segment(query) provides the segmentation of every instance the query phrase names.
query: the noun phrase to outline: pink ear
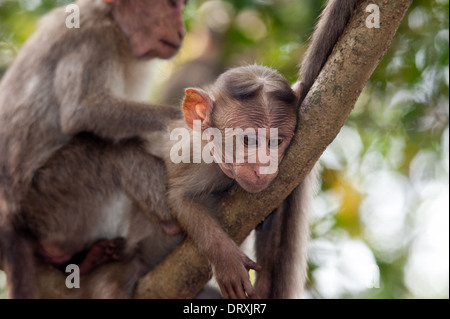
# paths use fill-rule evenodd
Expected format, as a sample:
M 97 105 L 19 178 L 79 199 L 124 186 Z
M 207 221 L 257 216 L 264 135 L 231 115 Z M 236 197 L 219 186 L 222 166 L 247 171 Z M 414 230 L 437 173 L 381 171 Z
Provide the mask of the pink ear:
M 194 89 L 187 89 L 185 92 L 185 97 L 183 103 L 183 111 L 187 125 L 192 129 L 193 127 L 193 121 L 198 120 L 203 122 L 206 120 L 208 112 L 212 107 L 212 100 L 206 92 L 200 90 Z

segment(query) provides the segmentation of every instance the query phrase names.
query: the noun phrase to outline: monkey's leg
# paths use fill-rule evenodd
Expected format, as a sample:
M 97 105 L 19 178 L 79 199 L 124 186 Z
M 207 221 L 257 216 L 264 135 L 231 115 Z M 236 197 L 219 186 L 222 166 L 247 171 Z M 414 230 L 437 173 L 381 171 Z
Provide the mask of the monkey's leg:
M 84 271 L 91 271 L 96 265 L 115 259 L 115 251 L 109 252 L 108 247 L 96 246 L 95 241 L 102 239 L 110 240 L 121 237 L 126 238 L 126 254 L 134 252 L 137 243 L 148 234 L 149 225 L 161 225 L 161 216 L 167 223 L 171 220 L 166 198 L 166 189 L 165 168 L 162 162 L 144 152 L 137 139 L 119 143 L 112 143 L 84 133 L 74 138 L 50 158 L 34 177 L 33 186 L 28 195 L 28 212 L 26 217 L 30 226 L 43 246 L 52 249 L 59 259 L 59 252 L 63 252 L 64 261 L 83 251 L 89 250 L 86 261 L 80 261 Z M 140 209 L 131 209 L 132 203 L 136 203 Z

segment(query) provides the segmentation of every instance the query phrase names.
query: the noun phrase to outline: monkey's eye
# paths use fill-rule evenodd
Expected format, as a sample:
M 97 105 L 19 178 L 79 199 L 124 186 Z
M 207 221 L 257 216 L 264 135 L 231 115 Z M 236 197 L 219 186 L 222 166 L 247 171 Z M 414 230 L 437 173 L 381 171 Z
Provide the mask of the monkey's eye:
M 251 147 L 256 146 L 258 145 L 258 141 L 257 138 L 253 137 L 245 136 L 243 138 L 243 144 L 248 147 L 250 146 Z
M 269 142 L 269 147 L 272 148 L 276 148 L 280 146 L 283 142 L 283 140 L 281 139 L 270 139 Z

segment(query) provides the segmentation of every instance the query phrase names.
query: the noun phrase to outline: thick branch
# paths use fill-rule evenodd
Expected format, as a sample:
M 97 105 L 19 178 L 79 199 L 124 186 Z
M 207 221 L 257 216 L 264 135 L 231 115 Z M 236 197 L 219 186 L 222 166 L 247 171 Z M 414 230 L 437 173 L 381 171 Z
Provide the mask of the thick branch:
M 223 226 L 236 242 L 241 243 L 257 225 L 269 215 L 302 181 L 311 170 L 329 144 L 334 140 L 350 114 L 363 88 L 386 52 L 412 0 L 377 0 L 363 2 L 356 14 L 351 20 L 343 36 L 338 43 L 323 70 L 302 105 L 299 126 L 296 136 L 281 166 L 278 179 L 265 191 L 258 194 L 248 194 L 237 188 L 230 192 L 223 201 L 221 209 L 221 221 Z M 190 240 L 186 240 L 171 255 L 140 281 L 135 294 L 136 298 L 192 298 L 201 290 L 210 278 L 210 269 L 205 258 L 199 254 L 195 246 Z M 381 18 L 381 29 L 367 29 L 365 22 L 368 15 L 364 10 L 370 2 L 380 6 Z

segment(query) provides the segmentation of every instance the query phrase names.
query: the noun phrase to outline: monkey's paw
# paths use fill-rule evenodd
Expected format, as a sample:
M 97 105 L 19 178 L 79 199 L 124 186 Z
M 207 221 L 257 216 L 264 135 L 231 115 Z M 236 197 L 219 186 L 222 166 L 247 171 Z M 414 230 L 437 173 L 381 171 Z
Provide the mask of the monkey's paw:
M 254 262 L 242 253 L 236 258 L 230 258 L 230 256 L 226 254 L 224 259 L 220 264 L 213 266 L 215 277 L 219 285 L 223 298 L 228 299 L 258 299 L 260 298 L 251 284 L 249 274 L 250 269 L 257 271 L 261 271 L 261 266 Z

